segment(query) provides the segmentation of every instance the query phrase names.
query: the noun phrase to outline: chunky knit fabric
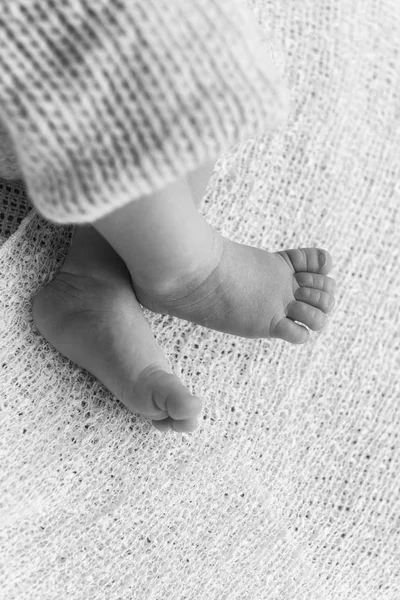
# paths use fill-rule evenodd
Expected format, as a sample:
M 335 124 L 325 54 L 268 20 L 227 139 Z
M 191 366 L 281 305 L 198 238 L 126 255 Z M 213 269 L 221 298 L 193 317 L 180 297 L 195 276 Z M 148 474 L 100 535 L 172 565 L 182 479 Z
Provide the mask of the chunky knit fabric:
M 58 223 L 80 223 L 92 221 L 133 200 L 161 188 L 236 144 L 279 124 L 286 111 L 286 93 L 269 57 L 259 26 L 243 0 L 11 0 L 2 3 L 0 19 L 0 117 L 8 127 L 31 198 L 41 216 Z
M 302 246 L 324 246 L 334 255 L 338 301 L 326 329 L 300 348 L 278 340 L 246 340 L 145 311 L 154 333 L 179 377 L 205 401 L 200 427 L 191 435 L 157 432 L 146 419 L 128 412 L 96 379 L 56 352 L 36 330 L 32 316 L 32 297 L 57 273 L 70 245 L 72 227 L 47 223 L 31 207 L 21 184 L 0 181 L 1 229 L 6 240 L 0 248 L 0 598 L 10 600 L 397 600 L 400 596 L 400 69 L 399 57 L 400 7 L 398 0 L 331 0 L 327 2 L 251 0 L 251 5 L 265 32 L 276 67 L 285 71 L 294 105 L 287 123 L 273 134 L 265 132 L 219 157 L 201 208 L 207 220 L 229 239 L 271 250 Z
M 18 180 L 22 176 L 19 166 L 17 157 L 15 153 L 15 149 L 6 126 L 5 126 L 4 122 L 0 121 L 0 177 L 8 179 Z

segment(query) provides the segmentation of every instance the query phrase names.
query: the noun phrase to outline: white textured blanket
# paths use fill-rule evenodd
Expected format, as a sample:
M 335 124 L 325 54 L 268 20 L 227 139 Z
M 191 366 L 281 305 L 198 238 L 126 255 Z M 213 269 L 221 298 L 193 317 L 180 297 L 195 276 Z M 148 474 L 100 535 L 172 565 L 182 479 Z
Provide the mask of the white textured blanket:
M 400 5 L 398 0 L 250 1 L 271 40 L 274 61 L 287 72 L 293 106 L 289 122 L 272 135 L 262 135 L 220 157 L 201 208 L 209 222 L 236 241 L 272 250 L 313 245 L 327 248 L 336 260 L 333 275 L 338 282 L 337 304 L 326 329 L 301 348 L 275 340 L 245 340 L 145 311 L 175 371 L 204 402 L 203 423 L 192 435 L 160 434 L 143 418 L 128 412 L 99 382 L 55 351 L 35 328 L 30 304 L 38 289 L 56 273 L 68 250 L 72 228 L 47 224 L 32 210 L 15 232 L 19 217 L 25 215 L 20 185 L 0 184 L 3 243 L 0 249 L 0 311 L 1 525 L 0 596 L 6 600 L 131 600 L 400 600 L 400 135 Z

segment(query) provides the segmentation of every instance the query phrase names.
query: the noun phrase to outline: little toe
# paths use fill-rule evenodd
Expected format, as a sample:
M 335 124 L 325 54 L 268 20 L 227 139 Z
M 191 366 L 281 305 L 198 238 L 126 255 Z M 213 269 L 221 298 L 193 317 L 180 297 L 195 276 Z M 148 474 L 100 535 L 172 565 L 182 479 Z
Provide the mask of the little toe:
M 319 273 L 325 275 L 329 273 L 332 268 L 332 259 L 329 253 L 325 250 L 317 248 L 300 248 L 298 249 L 291 249 L 279 252 L 279 253 L 293 268 L 295 272 L 306 272 Z
M 309 340 L 310 334 L 308 330 L 304 327 L 296 323 L 292 320 L 286 317 L 281 319 L 275 327 L 272 333 L 271 332 L 271 337 L 278 338 L 291 343 L 296 344 L 303 344 Z
M 294 275 L 297 282 L 300 286 L 308 287 L 317 289 L 322 290 L 333 296 L 336 291 L 336 284 L 335 280 L 330 277 L 321 274 L 317 274 L 308 272 L 299 272 Z
M 334 303 L 334 297 L 325 291 L 314 288 L 306 287 L 299 287 L 295 292 L 295 299 L 307 303 L 314 307 L 318 308 L 325 313 L 329 313 L 333 309 Z
M 300 301 L 292 301 L 287 308 L 287 317 L 293 320 L 304 324 L 312 330 L 317 331 L 323 328 L 327 321 L 327 317 L 320 309 L 310 305 L 310 304 Z

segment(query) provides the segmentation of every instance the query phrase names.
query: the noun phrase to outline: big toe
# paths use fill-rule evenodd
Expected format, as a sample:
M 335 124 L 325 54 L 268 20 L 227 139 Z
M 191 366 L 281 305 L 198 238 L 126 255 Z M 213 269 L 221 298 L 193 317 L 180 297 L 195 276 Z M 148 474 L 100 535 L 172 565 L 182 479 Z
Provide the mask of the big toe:
M 327 319 L 327 315 L 320 309 L 302 301 L 292 301 L 287 308 L 287 316 L 288 318 L 306 325 L 310 329 L 314 331 L 319 331 L 326 325 Z
M 310 336 L 308 329 L 300 324 L 295 322 L 289 318 L 283 317 L 277 324 L 274 329 L 271 333 L 271 337 L 278 338 L 293 344 L 302 344 L 308 341 Z
M 177 432 L 193 432 L 198 424 L 198 417 L 202 409 L 202 402 L 200 398 L 191 394 L 177 376 L 162 369 L 154 370 L 147 368 L 141 374 L 135 386 L 133 395 L 134 399 L 134 410 L 151 419 L 153 424 L 158 430 L 163 431 L 170 429 Z

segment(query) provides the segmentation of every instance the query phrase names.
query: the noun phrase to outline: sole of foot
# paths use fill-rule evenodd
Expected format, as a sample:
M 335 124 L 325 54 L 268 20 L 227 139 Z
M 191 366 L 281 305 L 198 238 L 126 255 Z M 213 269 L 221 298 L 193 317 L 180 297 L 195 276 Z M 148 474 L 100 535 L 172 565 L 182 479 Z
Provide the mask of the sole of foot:
M 171 315 L 213 329 L 245 338 L 278 338 L 294 344 L 301 344 L 309 341 L 310 331 L 319 331 L 326 325 L 328 313 L 334 308 L 335 281 L 326 275 L 332 270 L 332 258 L 326 250 L 315 248 L 291 249 L 274 253 L 234 242 L 215 233 L 214 246 L 219 249 L 209 254 L 213 258 L 207 268 L 202 264 L 201 274 L 193 273 L 183 286 L 181 282 L 167 290 L 141 287 L 132 279 L 132 284 L 139 302 L 148 309 L 158 313 Z

